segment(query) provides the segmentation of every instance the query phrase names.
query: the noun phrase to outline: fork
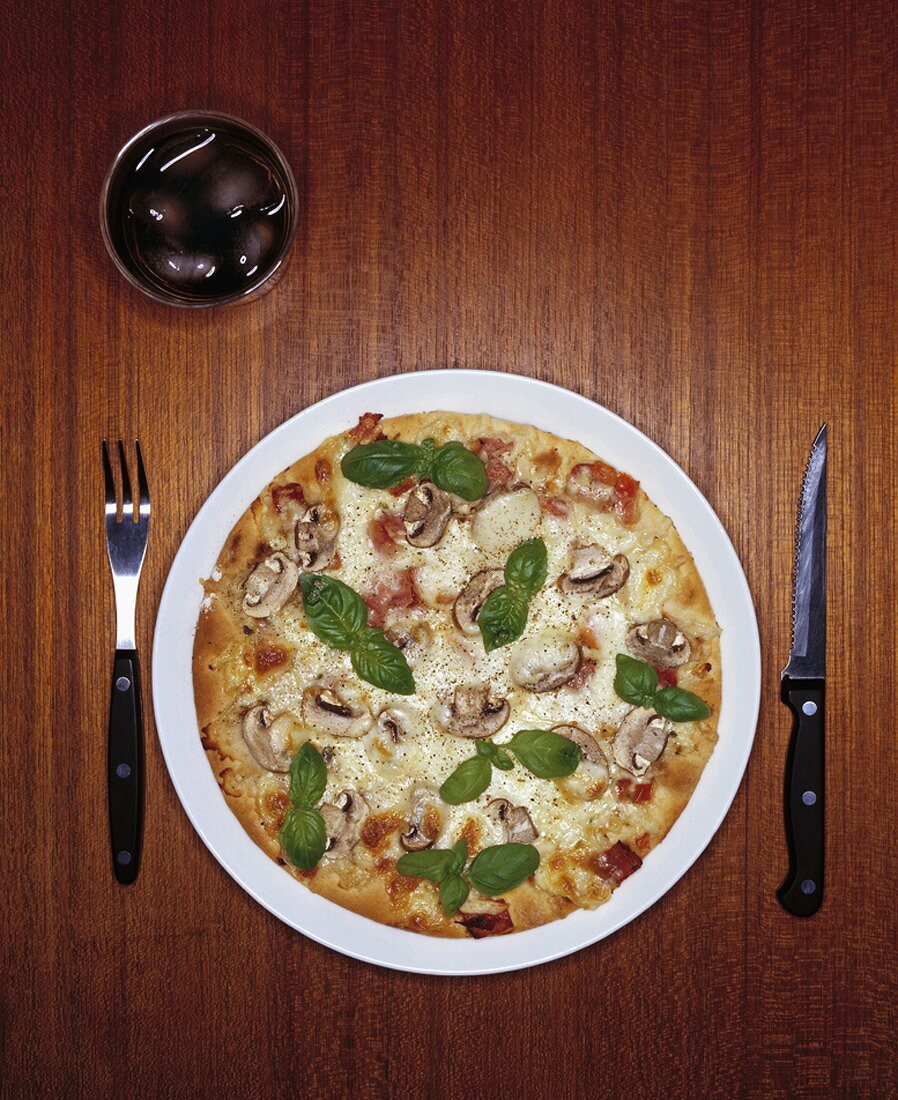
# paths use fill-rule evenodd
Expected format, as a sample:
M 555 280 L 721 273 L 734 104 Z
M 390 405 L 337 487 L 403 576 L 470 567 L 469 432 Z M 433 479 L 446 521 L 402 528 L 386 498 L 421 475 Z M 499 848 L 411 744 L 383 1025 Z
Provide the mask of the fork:
M 116 612 L 116 649 L 112 677 L 108 732 L 108 793 L 111 849 L 114 875 L 120 884 L 131 884 L 136 880 L 140 865 L 144 794 L 144 741 L 139 666 L 136 639 L 136 603 L 140 574 L 146 551 L 150 513 L 150 497 L 139 440 L 135 439 L 138 501 L 134 504 L 123 441 L 119 438 L 117 447 L 119 460 L 121 495 L 119 500 L 106 439 L 102 444 L 105 485 L 105 523 L 107 551 L 113 578 Z

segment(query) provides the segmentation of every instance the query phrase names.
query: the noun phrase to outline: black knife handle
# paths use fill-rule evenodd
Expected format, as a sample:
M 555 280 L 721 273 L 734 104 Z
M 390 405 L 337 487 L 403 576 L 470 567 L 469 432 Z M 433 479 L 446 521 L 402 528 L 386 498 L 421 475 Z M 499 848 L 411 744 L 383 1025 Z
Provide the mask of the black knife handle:
M 824 887 L 824 680 L 792 680 L 787 677 L 782 680 L 782 701 L 792 709 L 794 718 L 787 758 L 785 777 L 785 825 L 789 859 L 789 871 L 777 894 L 780 903 L 792 916 L 807 917 L 814 915 L 821 905 Z
M 108 800 L 113 871 L 119 883 L 130 884 L 135 881 L 140 867 L 144 794 L 144 757 L 143 724 L 138 656 L 136 650 L 117 649 L 113 666 L 108 736 Z

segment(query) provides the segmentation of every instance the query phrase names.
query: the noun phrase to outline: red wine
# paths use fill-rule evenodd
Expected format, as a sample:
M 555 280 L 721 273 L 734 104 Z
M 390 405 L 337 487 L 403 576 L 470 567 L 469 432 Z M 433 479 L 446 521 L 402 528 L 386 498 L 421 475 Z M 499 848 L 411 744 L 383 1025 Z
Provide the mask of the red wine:
M 292 180 L 287 180 L 280 161 L 252 131 L 212 116 L 197 123 L 185 118 L 173 128 L 153 128 L 126 149 L 126 154 L 113 171 L 107 202 L 108 231 L 120 260 L 138 281 L 175 300 L 200 303 L 236 297 L 256 286 L 280 263 L 291 236 L 294 217 Z

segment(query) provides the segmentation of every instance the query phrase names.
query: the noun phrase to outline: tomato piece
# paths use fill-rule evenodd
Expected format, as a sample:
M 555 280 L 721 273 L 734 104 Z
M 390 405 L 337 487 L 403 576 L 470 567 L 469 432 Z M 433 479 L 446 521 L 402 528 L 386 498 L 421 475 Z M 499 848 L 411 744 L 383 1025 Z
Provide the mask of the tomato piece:
M 639 514 L 637 499 L 639 490 L 639 482 L 625 473 L 618 473 L 615 482 L 616 510 L 622 522 L 626 525 L 634 523 Z
M 619 476 L 618 472 L 615 468 L 600 460 L 592 464 L 592 478 L 606 485 L 614 487 Z
M 415 478 L 409 477 L 399 483 L 388 490 L 391 495 L 397 497 L 404 495 L 408 491 L 415 486 L 416 482 Z
M 276 485 L 271 490 L 272 501 L 277 512 L 282 516 L 289 505 L 304 507 L 306 501 L 304 490 L 300 484 L 293 482 Z
M 677 686 L 678 672 L 677 667 L 668 667 L 654 666 L 659 678 L 659 682 L 664 686 Z

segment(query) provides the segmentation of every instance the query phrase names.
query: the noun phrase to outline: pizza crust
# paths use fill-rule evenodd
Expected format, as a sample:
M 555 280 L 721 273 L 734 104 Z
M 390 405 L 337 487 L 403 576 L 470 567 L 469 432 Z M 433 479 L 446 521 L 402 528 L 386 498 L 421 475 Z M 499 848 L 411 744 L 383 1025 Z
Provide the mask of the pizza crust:
M 283 779 L 262 770 L 245 747 L 239 721 L 248 701 L 265 696 L 298 659 L 282 635 L 263 621 L 249 621 L 240 608 L 241 586 L 248 573 L 272 551 L 287 548 L 285 523 L 271 502 L 276 488 L 298 483 L 307 502 L 324 502 L 339 510 L 338 496 L 346 487 L 339 470 L 339 459 L 353 443 L 345 434 L 330 439 L 276 477 L 238 521 L 223 548 L 211 578 L 204 583 L 205 595 L 194 642 L 193 675 L 198 724 L 206 754 L 226 801 L 252 839 L 314 893 L 379 922 L 432 935 L 467 936 L 464 926 L 441 912 L 434 885 L 397 875 L 394 862 L 403 853 L 394 835 L 379 853 L 357 845 L 350 860 L 333 861 L 327 856 L 309 876 L 284 863 L 277 838 L 278 816 L 288 807 Z M 645 568 L 622 595 L 630 621 L 640 621 L 640 608 L 650 604 L 654 585 L 664 585 L 660 612 L 674 619 L 690 638 L 693 655 L 680 674 L 679 685 L 704 697 L 713 712 L 708 720 L 680 725 L 651 774 L 655 788 L 651 802 L 637 806 L 617 806 L 588 842 L 577 842 L 558 853 L 541 839 L 543 861 L 534 878 L 505 897 L 515 932 L 563 917 L 579 906 L 593 907 L 610 897 L 610 885 L 582 868 L 605 846 L 620 840 L 644 856 L 663 839 L 690 797 L 715 744 L 722 683 L 718 629 L 704 586 L 688 551 L 670 521 L 640 492 L 640 519 L 624 536 L 640 548 L 639 557 L 659 564 Z M 596 462 L 596 456 L 581 444 L 489 416 L 434 412 L 385 419 L 377 427 L 389 437 L 408 441 L 492 438 L 515 441 L 516 472 L 545 498 L 563 492 L 568 472 L 577 464 Z M 336 676 L 350 675 L 344 654 L 331 653 L 321 657 Z M 257 655 L 266 648 L 285 651 L 283 663 L 262 669 Z M 444 774 L 425 777 L 438 786 Z M 301 607 L 290 612 L 301 625 Z

